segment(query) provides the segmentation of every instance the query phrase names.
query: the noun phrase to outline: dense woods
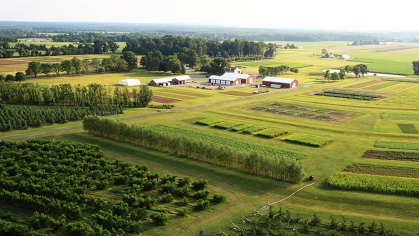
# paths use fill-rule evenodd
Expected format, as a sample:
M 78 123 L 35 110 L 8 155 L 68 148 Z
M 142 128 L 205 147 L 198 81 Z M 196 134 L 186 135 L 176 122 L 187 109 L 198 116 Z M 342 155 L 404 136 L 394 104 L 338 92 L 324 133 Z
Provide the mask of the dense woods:
M 301 162 L 296 161 L 304 155 L 289 151 L 272 148 L 268 150 L 265 146 L 247 144 L 243 142 L 237 144 L 233 140 L 186 130 L 178 129 L 166 126 L 135 126 L 109 119 L 90 116 L 84 118 L 83 123 L 83 128 L 93 134 L 108 138 L 115 140 L 122 141 L 190 158 L 218 165 L 252 174 L 258 175 L 293 183 L 297 183 L 305 176 Z
M 179 178 L 170 174 L 162 175 L 150 171 L 146 165 L 134 165 L 117 160 L 105 161 L 103 153 L 97 145 L 86 145 L 78 143 L 39 139 L 20 142 L 0 142 L 0 175 L 2 180 L 0 184 L 0 205 L 19 211 L 25 209 L 23 214 L 32 214 L 25 218 L 15 215 L 13 211 L 7 213 L 1 210 L 0 229 L 0 235 L 51 235 L 96 235 L 121 235 L 144 232 L 143 223 L 152 221 L 154 225 L 165 225 L 172 215 L 186 216 L 189 209 L 206 210 L 212 204 L 221 203 L 226 200 L 224 196 L 216 193 L 213 196 L 207 186 L 208 180 L 192 181 L 189 177 Z M 99 194 L 109 190 L 112 194 Z M 175 211 L 170 205 L 176 205 Z M 107 197 L 113 195 L 116 199 Z M 168 205 L 171 209 L 167 210 Z

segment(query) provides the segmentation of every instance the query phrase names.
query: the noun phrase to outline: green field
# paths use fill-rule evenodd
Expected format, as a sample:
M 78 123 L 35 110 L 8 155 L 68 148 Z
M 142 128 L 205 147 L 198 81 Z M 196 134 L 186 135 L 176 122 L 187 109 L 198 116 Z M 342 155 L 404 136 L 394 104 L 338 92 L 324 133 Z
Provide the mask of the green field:
M 328 224 L 332 215 L 340 220 L 343 216 L 358 225 L 362 222 L 383 224 L 398 235 L 414 236 L 418 234 L 419 210 L 418 196 L 399 195 L 397 191 L 379 191 L 375 193 L 360 191 L 356 188 L 336 189 L 329 188 L 327 182 L 330 177 L 344 178 L 348 174 L 340 174 L 350 165 L 361 162 L 371 169 L 364 169 L 363 175 L 373 168 L 385 166 L 391 170 L 391 176 L 400 176 L 410 168 L 419 169 L 417 145 L 419 125 L 417 117 L 419 106 L 419 91 L 417 83 L 408 83 L 404 80 L 418 80 L 413 74 L 411 61 L 418 61 L 419 43 L 400 43 L 384 46 L 347 46 L 348 42 L 323 42 L 319 43 L 301 43 L 302 49 L 278 49 L 275 59 L 252 62 L 234 62 L 247 68 L 242 68 L 243 73 L 258 73 L 258 66 L 270 66 L 285 65 L 299 68 L 299 74 L 288 73 L 280 76 L 299 80 L 299 88 L 290 90 L 265 88 L 269 93 L 253 94 L 255 87 L 228 87 L 224 90 L 199 89 L 187 86 L 152 87 L 158 98 L 176 99 L 174 109 L 131 108 L 124 110 L 124 114 L 113 118 L 137 126 L 163 125 L 172 127 L 184 134 L 199 133 L 221 140 L 233 140 L 237 143 L 251 143 L 254 147 L 273 148 L 306 155 L 301 161 L 307 176 L 315 175 L 315 184 L 301 190 L 288 199 L 273 205 L 273 211 L 278 212 L 280 208 L 287 209 L 294 214 L 298 213 L 305 219 L 311 220 L 314 214 L 322 219 L 322 224 Z M 220 229 L 226 232 L 231 223 L 239 224 L 243 215 L 250 215 L 254 208 L 266 216 L 270 211 L 260 210 L 262 206 L 285 198 L 310 182 L 304 178 L 297 185 L 248 174 L 227 168 L 134 145 L 102 138 L 88 133 L 81 128 L 81 121 L 62 125 L 57 124 L 40 128 L 0 133 L 0 140 L 21 140 L 37 137 L 96 144 L 103 150 L 108 160 L 120 159 L 138 165 L 147 164 L 150 168 L 164 175 L 170 173 L 179 177 L 190 176 L 193 181 L 203 178 L 208 180 L 209 189 L 227 196 L 227 202 L 207 211 L 193 212 L 187 217 L 172 217 L 166 226 L 148 228 L 140 235 L 198 235 L 201 228 L 209 235 L 217 235 Z M 138 70 L 133 72 L 121 73 L 92 74 L 84 76 L 40 77 L 27 82 L 49 85 L 64 83 L 79 84 L 98 83 L 113 86 L 122 78 L 138 78 L 143 84 L 152 79 L 171 75 Z M 371 71 L 408 75 L 402 82 L 384 80 L 387 78 L 347 76 L 344 81 L 325 81 L 322 76 L 324 70 L 365 63 Z M 346 60 L 320 57 L 322 49 L 338 54 L 348 54 L 353 58 Z M 15 58 L 8 60 L 28 62 L 32 60 L 61 60 L 68 57 Z M 351 187 L 360 181 L 369 180 L 373 183 L 381 180 L 374 177 L 357 176 L 351 178 Z M 3 74 L 25 69 L 25 64 L 14 63 L 12 69 L 0 68 L 0 73 Z M 314 94 L 328 90 L 338 92 L 342 97 L 318 96 Z M 380 151 L 381 157 L 362 158 L 367 150 Z M 265 128 L 249 135 L 242 132 L 251 127 Z M 311 119 L 309 113 L 335 118 L 331 119 Z M 14 208 L 3 207 L 0 203 L 0 213 L 13 212 Z M 353 99 L 359 95 L 375 96 L 372 100 Z M 369 88 L 365 85 L 378 79 L 384 79 Z M 406 185 L 414 185 L 418 180 L 413 176 Z M 257 133 L 272 135 L 272 138 L 260 138 Z M 356 235 L 358 232 L 341 232 L 341 235 Z M 397 185 L 398 178 L 389 178 L 392 184 Z M 324 146 L 320 148 L 300 144 L 305 142 L 312 145 Z M 389 148 L 398 150 L 395 154 L 389 154 Z M 277 112 L 267 112 L 267 108 L 279 110 Z M 387 140 L 377 145 L 376 140 Z M 16 212 L 23 217 L 28 213 Z M 251 108 L 263 107 L 264 111 Z M 92 59 L 98 55 L 86 55 Z M 411 156 L 408 162 L 404 156 Z M 203 125 L 198 125 L 196 121 L 201 121 Z M 213 128 L 214 123 L 220 128 Z M 293 115 L 284 113 L 292 111 Z

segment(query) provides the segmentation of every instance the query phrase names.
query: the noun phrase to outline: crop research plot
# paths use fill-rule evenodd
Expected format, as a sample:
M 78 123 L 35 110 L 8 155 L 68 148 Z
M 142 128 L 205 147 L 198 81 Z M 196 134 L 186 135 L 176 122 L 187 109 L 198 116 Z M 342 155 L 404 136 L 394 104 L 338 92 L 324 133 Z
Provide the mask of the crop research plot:
M 324 225 L 329 225 L 332 217 L 340 220 L 344 217 L 354 222 L 357 227 L 363 222 L 383 223 L 388 230 L 393 229 L 399 235 L 416 235 L 419 220 L 417 188 L 419 157 L 417 146 L 419 122 L 418 117 L 418 83 L 367 77 L 356 78 L 349 75 L 342 81 L 327 81 L 322 78 L 324 68 L 342 67 L 348 64 L 355 65 L 358 61 L 320 58 L 319 54 L 324 47 L 337 53 L 359 52 L 360 59 L 372 59 L 369 68 L 382 68 L 387 65 L 386 72 L 397 73 L 412 65 L 405 65 L 400 70 L 387 63 L 393 50 L 379 52 L 387 60 L 378 60 L 375 52 L 371 52 L 362 46 L 357 47 L 347 46 L 348 42 L 324 42 L 320 43 L 303 43 L 303 49 L 287 50 L 278 49 L 276 58 L 252 62 L 232 62 L 233 65 L 244 65 L 243 71 L 257 73 L 259 66 L 287 65 L 299 68 L 299 73 L 288 72 L 278 76 L 296 78 L 301 83 L 298 89 L 278 89 L 264 88 L 270 92 L 256 95 L 251 87 L 228 87 L 224 90 L 213 90 L 171 87 L 156 87 L 153 104 L 174 104 L 174 109 L 167 110 L 129 107 L 120 115 L 110 117 L 136 127 L 152 127 L 165 134 L 154 140 L 154 145 L 166 148 L 164 152 L 127 143 L 123 140 L 116 141 L 90 134 L 81 128 L 81 122 L 69 123 L 64 126 L 56 124 L 40 128 L 0 133 L 2 139 L 25 139 L 29 137 L 42 136 L 52 139 L 98 144 L 105 154 L 105 159 L 112 161 L 121 160 L 140 166 L 145 164 L 163 176 L 170 173 L 178 179 L 188 176 L 194 181 L 204 178 L 208 180 L 209 189 L 224 194 L 228 200 L 221 206 L 215 206 L 208 211 L 197 212 L 188 205 L 190 215 L 186 218 L 175 216 L 177 207 L 169 204 L 156 207 L 155 211 L 168 212 L 173 216 L 165 227 L 150 227 L 151 219 L 143 223 L 146 227 L 145 235 L 198 235 L 199 229 L 204 229 L 207 235 L 216 235 L 220 230 L 227 232 L 226 227 L 232 222 L 241 227 L 239 220 L 244 216 L 255 222 L 263 217 L 250 215 L 255 209 L 288 196 L 307 184 L 309 175 L 315 176 L 315 184 L 298 192 L 290 199 L 274 205 L 272 210 L 276 214 L 289 209 L 291 221 L 281 223 L 283 227 L 300 219 L 312 219 L 315 213 Z M 268 159 L 259 158 L 260 162 L 246 173 L 244 165 L 239 168 L 227 168 L 219 163 L 211 164 L 211 159 L 219 153 L 226 153 L 234 148 L 242 150 L 243 155 L 254 151 L 270 153 L 274 156 L 285 155 L 298 160 L 304 171 L 304 176 L 293 184 L 273 179 L 271 174 L 261 174 L 269 170 Z M 67 83 L 79 84 L 102 83 L 112 86 L 122 77 L 139 77 L 143 82 L 163 75 L 139 70 L 131 73 L 92 74 L 84 76 L 43 77 L 27 81 L 44 85 Z M 198 141 L 193 143 L 197 156 L 204 148 L 210 154 L 205 161 L 187 158 L 188 148 L 181 140 Z M 1 59 L 5 66 L 0 66 L 0 70 L 13 71 L 23 65 L 22 59 L 11 63 Z M 122 196 L 122 188 L 112 188 L 106 191 L 97 193 L 106 196 Z M 36 59 L 49 61 L 72 58 L 66 55 L 59 58 L 41 57 Z M 403 189 L 393 191 L 385 188 L 384 184 L 396 186 L 403 184 Z M 179 142 L 163 143 L 170 135 L 179 138 Z M 0 213 L 6 217 L 9 210 L 0 206 Z M 352 173 L 342 172 L 350 165 L 355 166 Z M 410 75 L 403 80 L 417 81 L 417 76 Z M 327 186 L 328 181 L 338 188 L 332 190 Z M 376 189 L 378 193 L 370 194 L 365 190 Z M 303 227 L 302 223 L 293 225 L 298 230 Z M 171 153 L 166 150 L 180 150 L 185 152 Z M 344 177 L 351 180 L 342 185 Z M 256 164 L 248 157 L 248 164 Z M 230 166 L 237 167 L 238 163 L 229 163 Z M 299 166 L 288 165 L 290 170 Z M 207 148 L 210 143 L 216 143 L 211 148 Z M 265 216 L 270 212 L 259 211 Z M 361 186 L 360 182 L 370 183 Z M 128 134 L 121 139 L 128 139 Z

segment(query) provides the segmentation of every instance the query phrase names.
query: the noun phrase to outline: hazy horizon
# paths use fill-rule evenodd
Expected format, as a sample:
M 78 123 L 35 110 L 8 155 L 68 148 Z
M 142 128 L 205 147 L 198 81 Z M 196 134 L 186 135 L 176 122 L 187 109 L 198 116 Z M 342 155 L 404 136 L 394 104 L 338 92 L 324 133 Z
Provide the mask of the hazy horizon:
M 3 11 L 0 17 L 0 21 L 76 23 L 112 23 L 157 24 L 220 27 L 251 28 L 315 30 L 358 31 L 419 31 L 419 27 L 413 19 L 415 11 L 415 6 L 408 7 L 410 2 L 406 0 L 400 0 L 395 4 L 391 4 L 354 0 L 346 3 L 327 0 L 310 1 L 306 0 L 296 0 L 292 2 L 285 2 L 265 0 L 256 1 L 244 0 L 231 0 L 227 1 L 217 0 L 202 3 L 198 0 L 180 0 L 176 1 L 164 0 L 157 0 L 144 2 L 132 0 L 121 0 L 116 2 L 109 0 L 96 1 L 68 0 L 57 1 L 51 0 L 16 0 L 5 2 L 6 8 L 19 9 L 18 13 L 14 11 Z

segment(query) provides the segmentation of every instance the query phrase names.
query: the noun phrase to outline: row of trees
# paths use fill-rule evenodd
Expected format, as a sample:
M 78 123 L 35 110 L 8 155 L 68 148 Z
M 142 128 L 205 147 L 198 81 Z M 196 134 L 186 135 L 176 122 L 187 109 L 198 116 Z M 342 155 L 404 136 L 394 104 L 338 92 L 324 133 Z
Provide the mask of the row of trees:
M 0 104 L 0 131 L 5 132 L 15 130 L 25 130 L 30 127 L 34 128 L 49 124 L 61 123 L 62 124 L 71 121 L 77 121 L 82 120 L 85 116 L 92 115 L 105 116 L 123 114 L 122 108 L 114 106 L 102 107 L 63 107 L 57 106 L 50 108 L 18 107 L 14 107 Z
M 70 60 L 65 60 L 60 63 L 42 63 L 38 61 L 29 62 L 28 67 L 25 72 L 27 76 L 37 78 L 38 74 L 42 73 L 46 76 L 50 76 L 51 73 L 57 76 L 61 76 L 61 72 L 66 72 L 67 75 L 74 75 L 74 73 L 78 75 L 83 74 L 89 74 L 92 69 L 98 73 L 101 72 L 118 72 L 131 71 L 138 68 L 138 60 L 136 55 L 132 52 L 127 51 L 121 56 L 115 54 L 101 60 L 95 58 L 91 60 L 87 59 L 82 60 L 77 57 L 74 57 Z M 25 80 L 18 79 L 16 74 L 15 81 L 24 81 Z M 6 81 L 13 81 L 12 78 L 5 78 Z
M 326 70 L 323 75 L 323 78 L 329 80 L 344 80 L 347 74 L 348 73 L 352 73 L 357 77 L 361 77 L 361 74 L 364 78 L 364 75 L 368 73 L 369 71 L 366 65 L 364 64 L 360 64 L 353 66 L 347 65 L 342 69 L 338 72 L 333 72 L 332 74 L 330 70 Z
M 94 106 L 141 107 L 146 107 L 152 100 L 153 92 L 149 87 L 145 85 L 138 88 L 133 88 L 130 90 L 126 87 L 112 87 L 94 83 L 86 85 L 88 86 L 65 84 L 55 85 L 49 86 L 30 83 L 9 83 L 0 81 L 0 102 L 7 104 L 36 105 L 80 106 Z
M 83 119 L 83 128 L 93 134 L 112 139 L 127 142 L 161 151 L 194 159 L 222 166 L 252 174 L 260 175 L 288 182 L 297 183 L 305 176 L 301 162 L 281 156 L 272 157 L 256 150 L 252 152 L 248 152 L 225 145 L 218 145 L 208 139 L 203 140 L 196 137 L 200 134 L 194 135 L 182 136 L 177 132 L 173 132 L 169 129 L 160 131 L 159 127 L 135 126 L 109 119 L 92 116 L 88 116 Z
M 136 54 L 145 55 L 156 50 L 160 51 L 162 55 L 167 56 L 182 52 L 183 48 L 194 50 L 199 57 L 206 54 L 212 57 L 249 57 L 255 55 L 264 56 L 270 58 L 275 57 L 276 45 L 271 43 L 267 44 L 261 41 L 258 42 L 241 39 L 227 40 L 222 41 L 216 40 L 208 40 L 201 38 L 196 38 L 177 36 L 168 35 L 161 37 L 140 37 L 129 40 L 123 50 L 124 51 L 134 51 Z
M 276 76 L 279 74 L 288 73 L 288 71 L 290 71 L 294 73 L 298 73 L 299 72 L 298 68 L 291 68 L 285 65 L 280 65 L 282 66 L 274 67 L 268 67 L 260 66 L 259 69 L 259 73 L 262 77 L 271 76 Z
M 109 52 L 115 53 L 119 46 L 116 42 L 112 41 L 105 41 L 101 39 L 96 39 L 93 44 L 89 43 L 80 43 L 76 45 L 72 43 L 68 45 L 56 46 L 47 47 L 46 44 L 34 44 L 32 43 L 28 45 L 24 43 L 17 43 L 12 48 L 8 42 L 3 42 L 2 47 L 0 50 L 0 57 L 7 58 L 13 57 L 16 51 L 20 57 L 48 56 L 69 55 L 96 54 L 101 54 Z

